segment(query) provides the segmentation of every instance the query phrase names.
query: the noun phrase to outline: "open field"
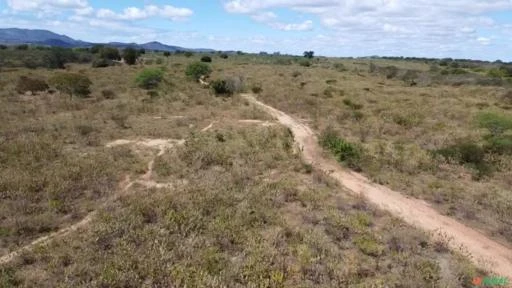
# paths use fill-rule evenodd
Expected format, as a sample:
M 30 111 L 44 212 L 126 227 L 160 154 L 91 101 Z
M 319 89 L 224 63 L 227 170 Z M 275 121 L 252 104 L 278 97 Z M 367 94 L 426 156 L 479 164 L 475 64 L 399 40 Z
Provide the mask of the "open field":
M 89 98 L 70 97 L 59 92 L 20 95 L 15 87 L 20 75 L 47 80 L 62 70 L 4 68 L 0 75 L 0 156 L 1 162 L 0 251 L 4 255 L 50 233 L 76 223 L 93 211 L 98 211 L 89 223 L 73 233 L 26 251 L 1 267 L 1 286 L 44 287 L 332 287 L 471 287 L 472 277 L 488 273 L 474 268 L 462 251 L 448 251 L 448 239 L 433 240 L 423 232 L 347 193 L 324 173 L 305 163 L 293 143 L 293 134 L 240 96 L 219 97 L 185 76 L 186 67 L 202 57 L 146 55 L 159 60 L 144 66 L 163 69 L 164 81 L 150 92 L 135 85 L 135 78 L 145 67 L 124 65 L 93 69 L 89 64 L 68 64 L 67 71 L 85 75 L 93 82 Z M 308 68 L 295 58 L 232 54 L 227 60 L 213 56 L 211 80 L 236 78 L 245 84 L 239 91 L 253 91 L 264 102 L 305 121 L 322 140 L 327 132 L 361 148 L 360 157 L 344 163 L 379 183 L 428 202 L 436 209 L 508 245 L 512 242 L 511 154 L 485 153 L 486 171 L 475 165 L 463 165 L 432 152 L 462 141 L 485 145 L 487 131 L 476 124 L 479 113 L 489 111 L 512 117 L 507 80 L 500 81 L 500 86 L 483 86 L 479 81 L 433 75 L 431 65 L 412 61 L 343 59 L 313 59 Z M 151 140 L 185 142 L 159 150 L 159 146 L 133 144 Z M 396 65 L 399 76 L 388 78 L 377 68 Z M 412 87 L 404 69 L 418 71 Z M 173 185 L 145 185 L 149 180 Z M 126 186 L 126 179 L 145 179 Z M 326 146 L 325 157 L 332 157 Z

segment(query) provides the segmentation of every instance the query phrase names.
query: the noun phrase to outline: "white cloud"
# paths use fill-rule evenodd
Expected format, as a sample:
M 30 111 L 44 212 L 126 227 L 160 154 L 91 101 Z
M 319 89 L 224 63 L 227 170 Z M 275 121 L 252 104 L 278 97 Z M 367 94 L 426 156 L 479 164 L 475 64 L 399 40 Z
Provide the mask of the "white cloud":
M 478 37 L 476 40 L 482 45 L 488 46 L 486 45 L 489 45 L 491 43 L 491 39 L 486 37 Z
M 87 0 L 7 0 L 7 4 L 10 9 L 17 11 L 26 11 L 45 10 L 58 8 L 65 9 L 70 9 L 77 8 L 75 9 L 85 8 L 89 6 Z
M 152 17 L 157 16 L 175 21 L 185 19 L 193 15 L 193 11 L 187 8 L 179 8 L 169 5 L 165 5 L 160 7 L 153 5 L 147 5 L 143 7 L 145 8 L 129 7 L 124 9 L 122 13 L 117 13 L 111 10 L 107 9 L 99 9 L 96 14 L 98 18 L 114 20 L 139 20 L 146 19 Z
M 313 23 L 311 20 L 307 20 L 302 23 L 292 23 L 288 24 L 277 22 L 271 23 L 270 25 L 276 29 L 286 31 L 305 31 L 312 30 L 313 28 Z

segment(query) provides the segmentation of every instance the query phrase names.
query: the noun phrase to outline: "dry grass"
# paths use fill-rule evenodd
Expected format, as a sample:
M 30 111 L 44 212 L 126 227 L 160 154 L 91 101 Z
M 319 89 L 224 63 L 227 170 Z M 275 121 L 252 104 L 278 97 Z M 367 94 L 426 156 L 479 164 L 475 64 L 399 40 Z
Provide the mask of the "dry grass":
M 127 147 L 105 148 L 105 144 L 116 139 L 165 138 L 186 139 L 186 144 L 156 158 L 154 169 L 157 181 L 168 182 L 180 180 L 183 185 L 175 189 L 149 189 L 135 185 L 133 193 L 107 205 L 90 225 L 81 231 L 28 252 L 0 269 L 0 285 L 30 287 L 333 287 L 357 286 L 362 287 L 450 287 L 467 286 L 477 272 L 463 256 L 440 249 L 442 243 L 431 242 L 427 235 L 368 205 L 365 200 L 349 197 L 324 174 L 303 163 L 294 150 L 292 136 L 287 129 L 237 120 L 271 120 L 267 115 L 238 97 L 218 98 L 185 76 L 185 66 L 200 59 L 198 55 L 189 58 L 172 55 L 164 65 L 164 80 L 152 95 L 136 86 L 134 78 L 144 68 L 123 66 L 93 69 L 86 65 L 71 65 L 69 71 L 87 75 L 93 82 L 90 98 L 70 100 L 68 96 L 49 92 L 31 96 L 18 95 L 13 84 L 19 76 L 49 79 L 53 71 L 16 69 L 1 73 L 0 184 L 3 202 L 0 206 L 0 246 L 4 253 L 48 233 L 77 221 L 118 189 L 118 184 L 125 175 L 140 176 L 146 172 L 148 156 Z M 310 121 L 320 132 L 329 122 L 349 140 L 361 143 L 377 161 L 379 167 L 363 166 L 365 172 L 394 187 L 402 188 L 414 184 L 417 190 L 402 190 L 428 200 L 441 192 L 426 193 L 422 187 L 430 185 L 423 179 L 439 179 L 438 189 L 446 192 L 451 185 L 471 185 L 470 194 L 440 202 L 440 210 L 448 203 L 470 203 L 476 190 L 491 187 L 507 178 L 500 171 L 487 183 L 458 178 L 460 167 L 449 165 L 441 173 L 425 152 L 426 148 L 440 147 L 454 136 L 467 136 L 471 117 L 461 110 L 478 111 L 472 105 L 483 100 L 474 88 L 408 88 L 401 83 L 367 76 L 362 65 L 342 60 L 347 72 L 339 72 L 326 60 L 313 61 L 313 67 L 303 67 L 286 59 L 277 64 L 267 57 L 232 56 L 225 60 L 214 58 L 212 79 L 244 78 L 246 87 L 261 86 L 260 95 L 268 103 Z M 475 223 L 484 223 L 496 211 L 488 211 L 474 219 Z M 358 109 L 344 103 L 344 98 L 363 106 Z M 491 88 L 478 88 L 480 93 L 488 93 Z M 450 127 L 457 127 L 458 132 L 448 133 Z M 429 114 L 438 107 L 439 116 Z M 213 123 L 210 130 L 199 131 Z

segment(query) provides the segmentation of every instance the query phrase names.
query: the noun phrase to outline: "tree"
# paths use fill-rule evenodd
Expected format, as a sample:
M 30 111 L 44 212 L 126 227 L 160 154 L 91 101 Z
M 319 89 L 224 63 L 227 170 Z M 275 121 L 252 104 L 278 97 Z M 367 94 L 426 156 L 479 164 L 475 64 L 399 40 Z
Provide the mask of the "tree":
M 136 62 L 139 55 L 137 50 L 131 47 L 127 47 L 129 48 L 124 49 L 123 54 L 123 58 L 126 64 L 130 65 L 134 65 Z
M 163 55 L 166 57 L 168 57 L 172 54 L 168 51 L 164 51 L 166 52 L 163 52 Z
M 100 51 L 100 57 L 104 59 L 111 60 L 121 60 L 121 57 L 118 49 L 113 47 L 103 47 Z
M 305 51 L 304 53 L 304 57 L 310 59 L 314 58 L 314 51 Z
M 198 62 L 188 65 L 185 72 L 188 77 L 197 81 L 203 76 L 207 76 L 212 72 L 211 68 L 207 64 L 199 62 Z
M 8 48 L 6 45 L 0 45 L 0 50 L 4 50 Z
M 91 47 L 90 52 L 94 54 L 96 54 L 101 53 L 99 52 L 103 49 L 104 45 L 95 45 Z
M 91 80 L 86 76 L 81 74 L 73 73 L 58 73 L 50 79 L 49 83 L 61 92 L 68 94 L 71 98 L 75 95 L 81 97 L 87 97 L 90 93 L 90 89 L 89 89 L 92 84 Z
M 45 55 L 44 60 L 45 63 L 47 68 L 54 69 L 61 69 L 65 68 L 64 65 L 69 62 L 75 61 L 77 59 L 76 55 L 72 50 L 63 48 L 56 47 L 52 47 L 47 55 Z
M 18 50 L 28 50 L 29 46 L 26 44 L 21 44 L 23 45 L 19 45 L 15 48 Z
M 193 52 L 189 51 L 187 51 L 184 53 L 185 57 L 189 58 L 194 55 Z
M 138 50 L 138 53 L 139 55 L 146 54 L 146 50 L 143 48 L 142 48 Z
M 220 54 L 219 57 L 223 59 L 227 59 L 229 57 L 228 54 L 224 53 Z

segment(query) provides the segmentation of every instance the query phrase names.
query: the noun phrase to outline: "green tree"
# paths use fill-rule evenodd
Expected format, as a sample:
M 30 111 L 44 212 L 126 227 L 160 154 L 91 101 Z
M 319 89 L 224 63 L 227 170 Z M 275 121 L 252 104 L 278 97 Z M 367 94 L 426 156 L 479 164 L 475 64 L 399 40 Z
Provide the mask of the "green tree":
M 186 70 L 185 72 L 188 77 L 197 81 L 198 80 L 203 76 L 208 76 L 212 71 L 211 67 L 204 63 L 199 62 L 195 62 L 187 66 Z
M 201 62 L 209 63 L 212 62 L 212 58 L 209 56 L 204 56 L 201 58 Z
M 168 51 L 164 51 L 166 52 L 163 52 L 163 55 L 166 57 L 168 57 L 172 54 Z
M 130 65 L 134 65 L 136 62 L 139 55 L 137 50 L 131 47 L 127 47 L 129 48 L 124 49 L 123 54 L 123 58 L 126 64 Z
M 305 51 L 304 53 L 304 57 L 310 59 L 314 58 L 314 51 Z
M 75 73 L 58 73 L 50 79 L 49 83 L 62 93 L 68 94 L 72 99 L 73 95 L 80 97 L 87 97 L 90 93 L 90 87 L 92 84 L 91 80 L 86 76 L 81 74 Z

